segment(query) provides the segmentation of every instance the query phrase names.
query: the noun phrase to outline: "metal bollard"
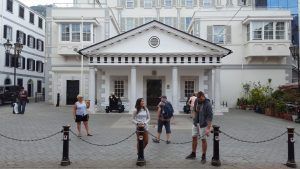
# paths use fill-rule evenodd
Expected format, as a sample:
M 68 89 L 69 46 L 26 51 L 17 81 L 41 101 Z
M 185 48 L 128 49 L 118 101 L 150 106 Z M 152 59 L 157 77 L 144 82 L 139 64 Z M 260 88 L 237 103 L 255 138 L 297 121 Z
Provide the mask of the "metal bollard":
M 38 102 L 37 97 L 37 92 L 35 92 L 35 102 Z
M 219 129 L 220 127 L 216 125 L 213 125 L 213 131 L 214 135 L 213 142 L 213 155 L 211 163 L 212 166 L 219 166 L 221 165 L 219 153 L 219 131 L 220 133 Z
M 287 128 L 288 136 L 288 159 L 286 165 L 287 166 L 291 168 L 296 168 L 297 166 L 295 160 L 294 145 L 295 140 L 294 139 L 294 128 L 289 127 Z
M 144 166 L 146 163 L 144 157 L 144 127 L 137 127 L 138 141 L 138 158 L 136 164 L 138 166 Z
M 70 165 L 69 154 L 69 133 L 70 125 L 66 125 L 68 126 L 63 126 L 63 152 L 62 157 L 61 166 L 65 166 Z
M 56 107 L 59 107 L 60 99 L 60 93 L 57 93 L 57 100 Z

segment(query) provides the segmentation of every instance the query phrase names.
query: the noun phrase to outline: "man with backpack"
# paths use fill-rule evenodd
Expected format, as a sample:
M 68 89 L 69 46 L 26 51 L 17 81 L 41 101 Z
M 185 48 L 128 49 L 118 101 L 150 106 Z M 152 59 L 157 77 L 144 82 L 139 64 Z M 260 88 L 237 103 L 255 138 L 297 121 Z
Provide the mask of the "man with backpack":
M 161 96 L 161 101 L 158 105 L 158 112 L 157 110 L 158 118 L 158 124 L 157 133 L 157 137 L 153 139 L 154 144 L 155 143 L 159 143 L 160 141 L 160 136 L 162 132 L 162 127 L 165 126 L 167 140 L 166 143 L 168 144 L 172 143 L 170 142 L 171 130 L 170 125 L 170 121 L 173 116 L 174 110 L 171 103 L 168 101 L 166 96 Z

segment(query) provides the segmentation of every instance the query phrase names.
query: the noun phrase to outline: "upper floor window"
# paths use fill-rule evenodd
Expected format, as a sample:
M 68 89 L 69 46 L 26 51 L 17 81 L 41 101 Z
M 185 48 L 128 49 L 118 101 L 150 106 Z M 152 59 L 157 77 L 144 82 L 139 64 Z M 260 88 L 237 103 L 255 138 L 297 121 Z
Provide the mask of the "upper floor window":
M 193 7 L 193 0 L 185 0 L 185 3 L 186 7 L 191 8 Z
M 144 8 L 152 8 L 152 0 L 144 0 Z
M 19 6 L 19 17 L 23 19 L 24 19 L 24 7 L 20 5 Z
M 164 4 L 165 8 L 172 8 L 172 0 L 164 0 Z
M 224 44 L 225 42 L 225 26 L 221 25 L 214 25 L 213 28 L 213 43 L 220 44 Z
M 26 45 L 26 34 L 24 32 L 17 30 L 16 42 L 19 42 L 23 44 L 24 45 Z
M 267 22 L 255 21 L 256 22 L 251 22 L 250 26 L 252 35 L 251 40 L 282 40 L 286 39 L 285 32 L 286 34 L 285 26 L 285 22 L 275 22 L 271 21 Z M 250 38 L 246 38 L 249 39 L 250 41 Z M 248 36 L 250 37 L 250 35 Z
M 42 40 L 38 39 L 37 40 L 37 50 L 42 51 L 44 51 L 44 42 Z
M 173 26 L 172 18 L 173 19 L 172 17 L 165 17 L 164 20 L 164 22 L 166 25 Z
M 33 36 L 29 35 L 28 34 L 27 42 L 28 40 L 27 45 L 31 48 L 35 48 L 35 38 Z
M 61 41 L 70 41 L 70 24 L 61 24 Z
M 39 17 L 38 18 L 38 27 L 42 29 L 43 29 L 43 19 Z
M 84 23 L 83 26 L 83 41 L 91 41 L 91 24 L 87 23 Z
M 185 20 L 185 30 L 187 30 L 191 22 L 192 18 L 190 17 L 186 17 Z
M 72 24 L 72 42 L 80 42 L 80 24 Z
M 8 26 L 9 25 L 4 25 L 3 37 L 4 39 L 8 39 L 8 40 L 12 41 L 12 27 Z
M 250 38 L 250 24 L 247 24 L 247 39 L 249 42 Z
M 134 0 L 126 0 L 126 8 L 134 8 Z
M 211 7 L 212 7 L 212 0 L 203 0 L 203 7 L 208 7 L 206 8 Z
M 6 6 L 6 10 L 10 12 L 13 12 L 13 0 L 8 0 L 5 2 L 7 2 Z
M 29 13 L 29 22 L 33 24 L 34 24 L 34 13 L 30 12 Z
M 35 60 L 31 59 L 32 58 L 27 58 L 27 70 L 34 71 L 35 71 Z
M 135 22 L 134 18 L 126 18 L 126 25 L 124 26 L 126 26 L 125 30 L 130 30 L 134 28 L 135 27 L 135 23 L 133 22 Z
M 42 73 L 43 71 L 43 62 L 39 61 L 36 61 L 36 72 L 38 72 Z

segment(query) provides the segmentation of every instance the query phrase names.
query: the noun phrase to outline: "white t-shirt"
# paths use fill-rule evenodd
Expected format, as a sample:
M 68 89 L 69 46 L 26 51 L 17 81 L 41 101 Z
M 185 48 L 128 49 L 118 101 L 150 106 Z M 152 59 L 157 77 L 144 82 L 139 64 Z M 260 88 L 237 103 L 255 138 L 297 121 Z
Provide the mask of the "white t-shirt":
M 85 102 L 84 101 L 81 103 L 77 101 L 75 104 L 76 106 L 76 115 L 79 115 L 83 116 L 87 115 L 87 107 Z
M 141 123 L 145 124 L 145 130 L 149 129 L 148 128 L 148 123 L 150 120 L 150 114 L 147 108 L 145 109 L 141 109 L 138 114 L 136 109 L 133 113 L 133 123 L 137 125 L 137 124 Z

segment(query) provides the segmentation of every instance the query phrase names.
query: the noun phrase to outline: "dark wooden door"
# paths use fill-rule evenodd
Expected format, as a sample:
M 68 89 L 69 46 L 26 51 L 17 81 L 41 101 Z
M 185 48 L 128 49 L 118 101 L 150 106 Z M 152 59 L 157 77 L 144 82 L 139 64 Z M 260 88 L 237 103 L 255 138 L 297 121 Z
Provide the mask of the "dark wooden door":
M 70 105 L 74 104 L 77 100 L 77 96 L 79 93 L 79 80 L 67 80 L 67 84 L 66 99 L 66 104 L 68 105 Z
M 148 109 L 152 110 L 156 110 L 158 103 L 159 105 L 160 99 L 159 97 L 162 95 L 162 80 L 147 80 L 147 105 Z

